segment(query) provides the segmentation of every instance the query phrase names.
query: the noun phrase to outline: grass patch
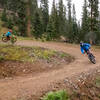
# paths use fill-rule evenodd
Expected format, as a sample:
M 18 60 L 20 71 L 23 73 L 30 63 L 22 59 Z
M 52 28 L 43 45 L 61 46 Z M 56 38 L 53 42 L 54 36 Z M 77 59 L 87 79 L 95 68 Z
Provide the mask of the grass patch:
M 44 97 L 42 100 L 70 100 L 69 97 L 69 96 L 66 91 L 62 90 L 61 91 L 55 92 L 51 92 L 49 93 L 45 96 Z
M 0 61 L 4 60 L 4 57 L 2 56 L 0 56 Z
M 59 67 L 58 65 L 60 64 L 69 63 L 71 62 L 73 57 L 68 57 L 68 54 L 67 54 L 64 56 L 65 53 L 61 52 L 57 52 L 55 51 L 42 48 L 38 47 L 29 47 L 9 45 L 0 44 L 0 62 L 1 60 L 0 65 L 0 78 L 10 77 L 23 75 L 31 73 L 35 73 L 42 72 L 47 70 L 48 72 L 48 68 L 50 70 L 49 68 L 54 69 L 52 68 Z
M 72 57 L 68 54 L 61 52 L 55 52 L 55 51 L 42 48 L 38 47 L 23 47 L 19 46 L 5 45 L 0 45 L 0 59 L 6 60 L 17 61 L 26 61 L 33 62 L 40 59 L 49 61 L 53 59 L 59 59 L 59 60 L 67 58 L 65 59 L 73 59 L 73 57 Z
M 0 52 L 2 55 L 3 57 L 4 55 L 4 59 L 7 60 L 21 60 L 19 61 L 24 60 L 24 56 L 26 59 L 27 53 L 28 52 L 26 52 L 22 49 L 21 48 L 21 47 L 16 46 L 16 47 L 11 45 L 7 46 L 8 45 L 4 45 L 0 46 Z
M 97 77 L 95 82 L 97 87 L 100 87 L 100 76 Z
M 67 57 L 72 57 L 72 56 L 66 53 L 60 53 L 60 57 L 62 58 Z

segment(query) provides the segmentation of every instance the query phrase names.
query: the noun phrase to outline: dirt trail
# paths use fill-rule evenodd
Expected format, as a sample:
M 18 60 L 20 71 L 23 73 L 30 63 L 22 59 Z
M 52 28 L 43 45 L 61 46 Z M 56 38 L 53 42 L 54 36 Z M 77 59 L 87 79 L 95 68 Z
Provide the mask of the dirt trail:
M 27 96 L 32 94 L 33 95 L 40 95 L 41 93 L 42 92 L 47 90 L 51 88 L 52 90 L 52 86 L 56 83 L 60 81 L 65 79 L 66 77 L 70 78 L 76 75 L 79 75 L 80 73 L 89 71 L 95 69 L 100 66 L 100 54 L 98 50 L 93 50 L 93 55 L 94 53 L 97 59 L 97 64 L 94 64 L 90 63 L 85 55 L 81 55 L 80 51 L 79 46 L 75 45 L 60 43 L 47 42 L 45 43 L 29 41 L 21 41 L 17 43 L 17 45 L 30 46 L 36 46 L 43 47 L 59 51 L 63 51 L 68 53 L 74 56 L 75 56 L 76 60 L 72 63 L 68 65 L 64 65 L 62 69 L 52 71 L 48 73 L 49 72 L 40 73 L 36 75 L 32 76 L 22 77 L 18 77 L 14 79 L 12 79 L 0 80 L 0 100 L 11 100 L 20 96 L 23 97 L 23 96 Z

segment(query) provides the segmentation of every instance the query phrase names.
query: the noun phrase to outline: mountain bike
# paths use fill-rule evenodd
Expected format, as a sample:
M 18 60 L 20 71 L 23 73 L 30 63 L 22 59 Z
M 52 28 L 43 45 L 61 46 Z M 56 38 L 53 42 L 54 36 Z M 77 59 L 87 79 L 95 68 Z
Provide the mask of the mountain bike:
M 3 34 L 2 37 L 2 41 L 5 42 L 12 41 L 10 42 L 15 43 L 17 41 L 17 37 L 13 35 L 11 37 L 7 37 L 6 34 Z
M 96 64 L 96 60 L 94 55 L 89 51 L 87 51 L 88 59 L 94 64 Z

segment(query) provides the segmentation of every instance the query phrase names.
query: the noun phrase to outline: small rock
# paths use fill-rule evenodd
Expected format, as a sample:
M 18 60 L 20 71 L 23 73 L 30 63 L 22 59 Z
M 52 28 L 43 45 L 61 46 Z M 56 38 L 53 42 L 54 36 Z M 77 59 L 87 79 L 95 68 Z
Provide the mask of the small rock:
M 26 72 L 25 68 L 23 71 L 24 72 Z
M 28 55 L 31 57 L 35 57 L 35 55 L 36 54 L 32 53 Z
M 6 80 L 10 79 L 8 80 L 10 80 L 14 79 L 11 77 L 5 77 Z
M 100 70 L 99 70 L 96 72 L 100 73 Z
M 66 79 L 65 78 L 64 83 L 67 83 L 68 81 L 68 79 Z

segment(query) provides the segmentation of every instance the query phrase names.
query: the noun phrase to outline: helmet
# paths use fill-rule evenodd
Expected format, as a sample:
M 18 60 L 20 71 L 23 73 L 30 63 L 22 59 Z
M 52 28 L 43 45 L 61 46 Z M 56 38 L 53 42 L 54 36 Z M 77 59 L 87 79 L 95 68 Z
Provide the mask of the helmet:
M 80 46 L 83 46 L 83 41 L 80 41 Z
M 12 30 L 11 29 L 8 31 L 12 33 Z

